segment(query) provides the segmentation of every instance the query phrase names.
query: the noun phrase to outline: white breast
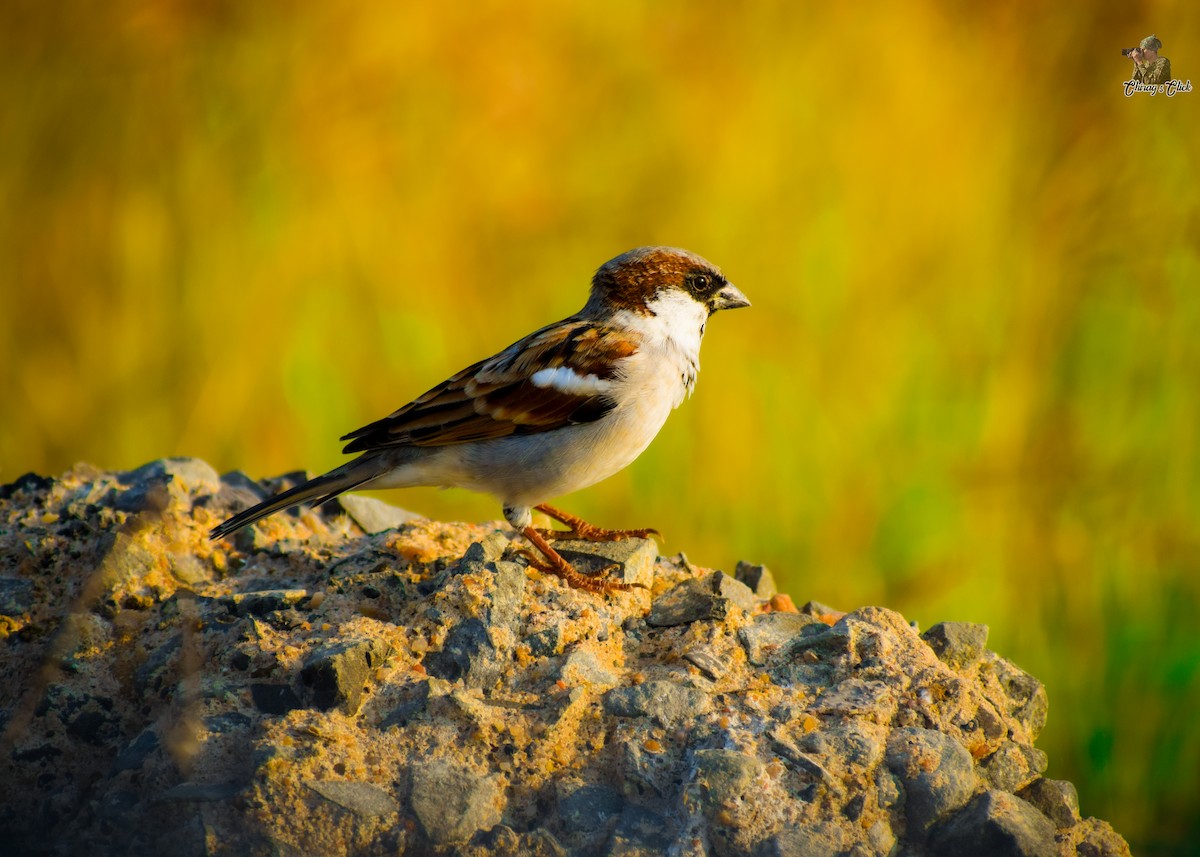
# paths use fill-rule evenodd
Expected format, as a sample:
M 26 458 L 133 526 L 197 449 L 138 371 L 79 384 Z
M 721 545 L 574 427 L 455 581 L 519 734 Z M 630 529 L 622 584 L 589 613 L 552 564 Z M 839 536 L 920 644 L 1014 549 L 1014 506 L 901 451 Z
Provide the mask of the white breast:
M 448 470 L 441 483 L 494 494 L 510 507 L 531 506 L 597 483 L 628 466 L 654 440 L 670 413 L 690 394 L 699 370 L 699 350 L 708 314 L 706 308 L 679 291 L 663 293 L 651 306 L 654 316 L 620 311 L 613 320 L 641 334 L 638 352 L 623 360 L 618 374 L 610 379 L 578 375 L 568 370 L 544 370 L 531 379 L 535 385 L 579 392 L 605 392 L 617 399 L 617 406 L 595 422 L 537 434 L 517 436 L 446 448 L 444 457 Z
M 638 356 L 645 355 L 650 366 L 645 367 L 653 377 L 657 388 L 663 392 L 672 391 L 671 408 L 677 407 L 692 392 L 700 366 L 699 352 L 708 316 L 707 308 L 680 291 L 670 290 L 659 294 L 649 306 L 653 316 L 622 312 L 619 321 L 643 334 L 642 348 Z

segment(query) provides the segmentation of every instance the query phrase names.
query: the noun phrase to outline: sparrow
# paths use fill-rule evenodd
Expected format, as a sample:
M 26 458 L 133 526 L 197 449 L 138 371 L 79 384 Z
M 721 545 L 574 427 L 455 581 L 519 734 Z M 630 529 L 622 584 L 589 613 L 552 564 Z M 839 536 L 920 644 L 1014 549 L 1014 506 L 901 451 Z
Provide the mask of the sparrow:
M 459 487 L 492 495 L 502 502 L 504 518 L 542 555 L 521 551 L 534 567 L 562 578 L 569 586 L 599 592 L 629 589 L 636 585 L 582 574 L 552 548 L 550 540 L 563 537 L 605 541 L 658 534 L 656 530 L 605 530 L 546 504 L 547 500 L 593 485 L 628 466 L 652 442 L 671 412 L 691 394 L 699 371 L 699 351 L 709 318 L 715 311 L 750 306 L 748 299 L 709 261 L 682 249 L 652 245 L 632 250 L 607 261 L 594 274 L 587 303 L 578 313 L 533 332 L 493 356 L 469 366 L 387 416 L 343 436 L 345 453 L 359 453 L 357 458 L 233 516 L 212 530 L 209 537 L 221 539 L 264 517 L 301 503 L 321 504 L 349 490 L 426 486 Z M 532 527 L 534 509 L 567 526 L 567 531 Z

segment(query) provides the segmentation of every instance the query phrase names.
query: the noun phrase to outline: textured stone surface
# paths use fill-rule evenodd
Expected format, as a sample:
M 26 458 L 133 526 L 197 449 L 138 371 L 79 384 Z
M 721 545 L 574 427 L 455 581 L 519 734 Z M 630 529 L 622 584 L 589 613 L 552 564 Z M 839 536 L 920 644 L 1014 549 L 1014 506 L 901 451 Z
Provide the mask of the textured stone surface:
M 1055 829 L 1049 820 L 1030 805 L 1014 795 L 998 791 L 988 791 L 980 794 L 934 834 L 931 850 L 932 857 L 959 857 L 966 854 L 975 857 L 1056 857 L 1058 851 L 1055 840 Z
M 653 542 L 558 543 L 579 565 L 649 587 L 608 596 L 574 590 L 524 565 L 515 533 L 501 525 L 442 524 L 387 512 L 346 514 L 355 501 L 278 514 L 223 542 L 209 542 L 206 531 L 230 514 L 301 478 L 299 473 L 260 482 L 235 472 L 219 478 L 202 461 L 173 458 L 120 474 L 82 466 L 54 480 L 30 474 L 0 489 L 0 848 L 15 854 L 393 855 L 691 855 L 695 856 L 992 854 L 1125 855 L 1128 848 L 1106 823 L 1081 816 L 1072 786 L 1040 776 L 1048 762 L 1035 745 L 1049 709 L 1042 684 L 985 646 L 979 627 L 946 623 L 922 636 L 893 611 L 869 606 L 844 614 L 816 602 L 797 613 L 763 568 L 742 562 L 735 576 L 656 556 Z
M 935 625 L 921 636 L 930 645 L 940 659 L 954 669 L 963 669 L 976 666 L 985 649 L 989 630 L 986 625 L 960 622 L 943 622 Z

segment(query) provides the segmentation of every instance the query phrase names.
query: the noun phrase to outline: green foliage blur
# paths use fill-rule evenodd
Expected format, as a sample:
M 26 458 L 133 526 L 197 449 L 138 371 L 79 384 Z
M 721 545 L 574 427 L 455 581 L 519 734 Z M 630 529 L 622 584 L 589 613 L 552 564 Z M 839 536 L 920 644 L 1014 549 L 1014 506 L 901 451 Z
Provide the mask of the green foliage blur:
M 876 4 L 666 2 L 390 4 L 10 0 L 0 11 L 0 482 L 30 470 L 54 474 L 81 460 L 126 469 L 164 455 L 192 455 L 257 476 L 340 464 L 338 436 L 387 413 L 456 370 L 582 305 L 591 271 L 624 249 L 656 242 L 683 246 L 714 260 L 755 304 L 710 324 L 698 390 L 634 467 L 562 504 L 601 525 L 658 527 L 697 564 L 730 569 L 739 557 L 767 563 L 798 601 L 886 605 L 927 626 L 944 618 L 988 623 L 993 646 L 1048 683 L 1052 717 L 1039 745 L 1051 755 L 1050 776 L 1076 781 L 1085 813 L 1110 819 L 1141 853 L 1196 853 L 1200 827 L 1200 355 L 1200 93 L 1124 97 L 1132 65 L 1118 51 L 1156 31 L 1177 77 L 1200 82 L 1200 7 L 1191 2 L 970 3 L 927 0 Z M 486 520 L 500 517 L 493 499 L 430 489 L 391 494 L 387 499 L 436 518 Z

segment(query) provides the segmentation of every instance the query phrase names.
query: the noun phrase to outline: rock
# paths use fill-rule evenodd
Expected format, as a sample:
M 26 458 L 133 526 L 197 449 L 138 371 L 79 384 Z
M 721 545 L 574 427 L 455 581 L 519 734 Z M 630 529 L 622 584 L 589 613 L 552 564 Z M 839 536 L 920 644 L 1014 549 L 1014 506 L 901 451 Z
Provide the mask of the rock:
M 233 472 L 217 483 L 202 465 L 167 460 L 124 474 L 78 466 L 57 479 L 28 478 L 0 490 L 0 631 L 5 653 L 0 660 L 0 851 L 24 854 L 418 854 L 436 857 L 655 855 L 698 857 L 830 854 L 852 857 L 945 853 L 986 834 L 1020 854 L 1040 812 L 1058 826 L 1058 851 L 1078 857 L 1127 856 L 1126 844 L 1102 821 L 1080 818 L 1071 786 L 1041 778 L 1047 759 L 1034 745 L 1048 710 L 1041 682 L 945 623 L 922 638 L 902 616 L 874 606 L 843 615 L 813 603 L 807 613 L 763 612 L 792 602 L 772 589 L 767 571 L 743 562 L 733 577 L 657 556 L 651 542 L 559 544 L 587 571 L 620 564 L 619 576 L 656 587 L 612 596 L 577 590 L 511 559 L 508 527 L 414 520 L 397 529 L 360 533 L 333 505 L 275 516 L 227 541 L 206 538 L 214 523 L 302 477 L 257 481 Z
M 110 543 L 95 573 L 95 585 L 102 587 L 110 605 L 119 605 L 125 602 L 127 595 L 140 587 L 141 581 L 152 576 L 158 561 L 154 553 L 132 536 L 124 532 L 112 534 Z
M 397 813 L 400 808 L 396 800 L 387 792 L 375 785 L 365 782 L 333 780 L 308 780 L 305 785 L 326 799 L 363 818 L 371 818 L 391 815 Z
M 1067 781 L 1038 778 L 1023 789 L 1018 795 L 1049 819 L 1059 829 L 1072 827 L 1081 820 L 1078 794 L 1074 785 Z
M 255 724 L 255 719 L 251 716 L 238 711 L 230 711 L 205 717 L 203 721 L 205 729 L 211 733 L 222 734 L 250 727 Z
M 669 627 L 707 620 L 723 621 L 732 603 L 747 611 L 752 610 L 757 602 L 753 594 L 746 585 L 718 571 L 701 578 L 690 578 L 678 584 L 656 599 L 646 620 L 649 625 L 659 627 Z
M 320 710 L 328 710 L 338 706 L 345 714 L 355 714 L 361 703 L 364 687 L 373 670 L 383 659 L 384 647 L 376 640 L 355 640 L 328 645 L 315 651 L 308 657 L 300 674 L 302 685 L 307 688 L 309 703 Z
M 709 679 L 713 681 L 719 681 L 730 669 L 729 657 L 713 646 L 698 646 L 690 649 L 683 655 L 684 659 L 695 666 Z
M 233 612 L 242 616 L 249 615 L 262 616 L 269 613 L 303 605 L 310 598 L 310 593 L 304 589 L 273 589 L 234 594 L 223 600 Z
M 932 627 L 921 636 L 930 646 L 941 660 L 953 669 L 960 670 L 973 668 L 979 661 L 985 649 L 989 630 L 987 625 L 959 622 L 941 622 Z
M 871 721 L 883 724 L 890 724 L 898 709 L 898 698 L 894 690 L 884 682 L 854 678 L 843 681 L 820 697 L 811 708 L 818 715 L 850 716 L 860 721 Z
M 622 717 L 651 717 L 665 728 L 672 729 L 708 710 L 711 701 L 707 694 L 697 689 L 669 681 L 655 680 L 638 685 L 615 688 L 604 695 L 604 709 L 609 713 Z
M 468 844 L 455 847 L 452 852 L 458 857 L 569 857 L 567 852 L 547 830 L 540 829 L 530 833 L 518 832 L 504 824 L 500 824 L 487 831 L 476 835 Z
M 247 498 L 247 505 L 253 505 L 266 499 L 270 494 L 262 485 L 243 472 L 236 470 L 221 475 L 221 492 L 232 491 L 241 493 Z
M 162 641 L 146 655 L 143 650 L 144 659 L 134 672 L 134 687 L 140 694 L 153 690 L 162 690 L 172 684 L 174 675 L 182 649 L 182 634 L 175 634 Z
M 505 804 L 502 781 L 498 774 L 482 777 L 471 770 L 444 759 L 414 767 L 412 772 L 411 803 L 416 816 L 429 839 L 436 845 L 443 845 L 466 842 L 477 832 L 490 829 L 500 822 Z
M 656 599 L 646 620 L 647 624 L 656 627 L 668 627 L 708 620 L 722 621 L 728 613 L 730 601 L 713 591 L 711 579 L 694 578 L 681 582 Z
M 898 777 L 903 787 L 905 798 L 905 813 L 910 835 L 925 836 L 934 825 L 965 804 L 976 789 L 977 781 L 970 753 L 959 743 L 945 734 L 933 730 L 911 727 L 895 730 L 889 739 L 886 754 L 887 767 Z
M 740 560 L 736 565 L 734 575 L 735 579 L 747 586 L 759 600 L 768 600 L 778 592 L 777 585 L 771 572 L 765 565 L 755 564 Z
M 725 598 L 743 610 L 748 613 L 756 609 L 759 601 L 754 592 L 744 583 L 720 571 L 714 571 L 709 577 L 714 592 L 719 596 Z
M 353 494 L 344 494 L 336 498 L 336 502 L 363 531 L 369 534 L 376 534 L 399 528 L 412 521 L 417 520 L 420 516 L 374 498 Z
M 516 563 L 506 562 L 495 562 L 493 566 L 495 583 L 490 594 L 491 602 L 489 621 L 493 626 L 512 626 L 517 624 L 519 609 L 527 580 L 525 569 Z
M 1131 857 L 1130 847 L 1108 822 L 1092 818 L 1088 818 L 1072 828 L 1067 836 L 1060 837 L 1060 841 L 1069 849 L 1072 844 L 1074 848 L 1073 853 L 1078 857 Z
M 605 857 L 659 857 L 667 853 L 671 840 L 668 833 L 669 825 L 665 825 L 662 815 L 639 806 L 626 806 L 620 817 L 604 852 Z
M 242 785 L 231 783 L 209 783 L 185 782 L 168 789 L 156 797 L 157 801 L 179 803 L 186 802 L 205 803 L 226 801 L 237 795 L 242 789 Z
M 1010 741 L 1004 741 L 997 750 L 980 761 L 979 768 L 986 781 L 995 789 L 1015 793 L 1031 783 L 1045 770 L 1047 763 L 1046 755 L 1036 748 Z
M 725 803 L 740 799 L 764 773 L 764 765 L 756 758 L 733 750 L 710 749 L 697 751 L 694 757 L 693 777 L 704 785 L 703 793 L 705 802 L 711 807 L 719 807 Z
M 611 686 L 617 683 L 618 677 L 611 667 L 601 662 L 595 651 L 589 648 L 577 648 L 564 659 L 560 671 L 560 678 L 567 686 Z
M 751 663 L 757 666 L 765 665 L 772 655 L 794 638 L 807 626 L 819 622 L 816 618 L 805 614 L 776 612 L 757 615 L 739 629 L 738 636 L 744 647 Z
M 467 549 L 462 558 L 462 563 L 478 563 L 483 564 L 499 561 L 503 556 L 510 542 L 508 538 L 501 532 L 491 532 L 480 540 L 472 543 Z
M 829 616 L 838 616 L 842 613 L 831 606 L 815 600 L 811 600 L 804 603 L 800 608 L 799 613 L 819 618 Z
M 525 644 L 529 646 L 531 654 L 535 657 L 547 657 L 560 653 L 562 644 L 562 631 L 557 625 L 534 633 L 525 638 Z
M 836 840 L 828 830 L 818 829 L 790 828 L 773 835 L 762 843 L 754 852 L 754 857 L 825 857 L 841 853 Z M 890 849 L 877 849 L 878 853 L 887 854 L 891 850 Z
M 836 792 L 844 791 L 842 786 L 843 772 L 850 770 L 871 770 L 877 767 L 884 753 L 883 745 L 873 732 L 856 722 L 846 722 L 832 725 L 804 734 L 797 743 L 797 749 L 802 752 L 795 758 L 803 767 L 820 777 L 826 785 Z
M 982 662 L 989 675 L 985 677 L 989 682 L 994 681 L 1002 691 L 1007 703 L 1004 707 L 1006 713 L 1017 719 L 1024 728 L 1030 743 L 1040 734 L 1045 725 L 1048 709 L 1048 701 L 1043 683 L 992 652 L 986 652 Z
M 213 571 L 211 567 L 194 556 L 189 554 L 172 554 L 168 558 L 171 573 L 185 586 L 195 588 L 212 579 Z
M 690 782 L 685 788 L 685 807 L 693 807 L 704 820 L 706 831 L 717 855 L 723 856 L 759 852 L 763 842 L 779 830 L 782 820 L 778 811 L 782 796 L 766 772 L 766 767 L 757 757 L 733 750 L 721 749 L 703 749 L 694 754 Z
M 499 675 L 499 667 L 497 651 L 483 622 L 477 619 L 466 619 L 451 629 L 441 650 L 430 654 L 424 659 L 424 667 L 431 675 L 454 682 L 461 681 L 471 687 L 482 687 L 491 685 Z
M 192 497 L 202 494 L 214 494 L 221 490 L 221 479 L 213 468 L 203 460 L 192 458 L 167 458 L 151 462 L 120 476 L 121 481 L 130 487 L 115 498 L 113 504 L 115 508 L 132 513 L 146 512 L 162 512 L 173 503 L 190 506 Z
M 558 801 L 558 815 L 566 829 L 571 832 L 592 835 L 604 828 L 610 820 L 619 816 L 625 804 L 624 796 L 614 790 L 602 785 L 585 785 L 572 790 Z
M 303 707 L 304 703 L 290 685 L 259 683 L 249 685 L 251 697 L 256 708 L 263 713 L 273 715 L 281 715 L 286 714 L 290 711 Z
M 29 611 L 34 606 L 34 586 L 32 581 L 14 577 L 0 577 L 0 615 L 13 616 L 18 616 Z
M 45 491 L 54 485 L 54 480 L 50 478 L 41 476 L 32 472 L 27 472 L 12 482 L 0 486 L 0 500 L 7 500 L 19 493 L 23 493 L 27 495 L 34 495 Z
M 411 685 L 402 699 L 388 714 L 381 722 L 379 728 L 386 729 L 393 727 L 404 728 L 413 720 L 425 712 L 431 695 L 431 682 L 427 679 Z
M 156 732 L 148 727 L 123 749 L 113 762 L 111 773 L 116 774 L 123 771 L 140 769 L 146 758 L 160 746 L 160 741 Z
M 584 574 L 598 574 L 616 565 L 618 570 L 603 575 L 608 579 L 626 583 L 635 583 L 648 588 L 652 583 L 657 552 L 657 545 L 652 540 L 631 538 L 607 542 L 595 542 L 571 540 L 559 540 L 554 542 L 554 549 Z
M 974 857 L 1056 857 L 1058 853 L 1053 825 L 1035 809 L 1016 796 L 995 790 L 989 790 L 977 796 L 951 819 L 933 834 L 930 850 L 931 857 L 957 857 L 968 854 Z

